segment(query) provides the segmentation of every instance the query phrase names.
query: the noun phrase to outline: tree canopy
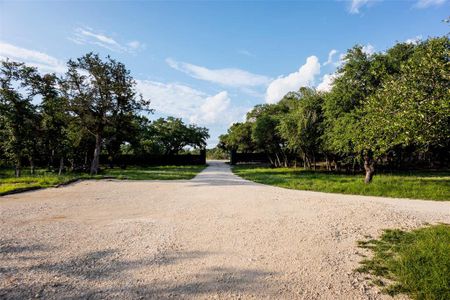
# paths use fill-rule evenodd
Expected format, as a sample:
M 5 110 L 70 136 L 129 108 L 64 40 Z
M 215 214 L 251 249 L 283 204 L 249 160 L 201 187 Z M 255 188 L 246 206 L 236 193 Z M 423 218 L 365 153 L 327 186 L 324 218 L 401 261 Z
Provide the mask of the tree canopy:
M 90 174 L 96 174 L 99 168 L 99 158 L 102 153 L 112 158 L 126 151 L 142 154 L 158 154 L 175 155 L 187 147 L 202 149 L 206 147 L 206 141 L 209 137 L 208 129 L 191 124 L 186 124 L 180 119 L 170 117 L 166 119 L 160 118 L 152 122 L 148 117 L 153 111 L 150 107 L 150 101 L 145 99 L 136 91 L 135 82 L 126 66 L 110 57 L 103 59 L 97 54 L 89 53 L 79 58 L 67 62 L 67 73 L 61 76 L 41 73 L 37 68 L 28 66 L 22 63 L 7 60 L 1 62 L 0 75 L 0 133 L 2 137 L 0 141 L 0 165 L 14 165 L 16 169 L 16 176 L 20 176 L 20 171 L 24 162 L 28 161 L 32 171 L 36 162 L 53 170 L 56 164 L 60 174 L 68 161 L 72 169 L 90 170 Z
M 450 45 L 448 36 L 432 38 L 414 44 L 406 43 L 398 43 L 384 52 L 368 54 L 359 44 L 348 50 L 341 65 L 333 76 L 334 81 L 330 92 L 318 92 L 311 88 L 302 87 L 296 92 L 290 92 L 276 104 L 257 105 L 248 115 L 244 123 L 233 124 L 226 135 L 221 136 L 219 146 L 223 149 L 232 149 L 242 151 L 264 151 L 278 160 L 270 159 L 273 165 L 278 166 L 295 163 L 298 159 L 303 161 L 304 166 L 310 168 L 316 166 L 316 160 L 325 160 L 329 169 L 333 163 L 336 170 L 344 166 L 354 169 L 365 167 L 366 174 L 366 182 L 370 182 L 374 172 L 376 164 L 400 167 L 407 161 L 431 165 L 448 164 L 450 141 Z

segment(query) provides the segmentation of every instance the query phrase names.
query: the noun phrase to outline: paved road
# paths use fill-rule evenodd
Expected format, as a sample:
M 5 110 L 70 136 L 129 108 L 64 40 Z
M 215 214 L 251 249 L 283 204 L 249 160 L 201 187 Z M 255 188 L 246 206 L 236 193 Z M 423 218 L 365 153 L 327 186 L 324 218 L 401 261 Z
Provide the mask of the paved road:
M 221 162 L 210 162 L 210 166 L 191 181 L 84 181 L 61 188 L 43 190 L 8 196 L 0 198 L 0 298 L 38 298 L 55 299 L 70 298 L 165 299 L 169 298 L 302 299 L 378 299 L 387 298 L 368 286 L 362 276 L 353 272 L 365 252 L 356 247 L 356 241 L 367 235 L 377 236 L 383 228 L 412 228 L 427 222 L 450 222 L 450 203 L 341 195 L 289 190 L 252 183 L 234 176 L 227 165 Z

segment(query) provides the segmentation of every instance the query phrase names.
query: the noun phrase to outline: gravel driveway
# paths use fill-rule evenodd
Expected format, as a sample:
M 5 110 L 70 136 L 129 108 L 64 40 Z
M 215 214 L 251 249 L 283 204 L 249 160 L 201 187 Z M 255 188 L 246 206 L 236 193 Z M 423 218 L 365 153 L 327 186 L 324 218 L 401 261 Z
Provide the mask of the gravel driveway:
M 221 162 L 209 162 L 210 166 L 191 181 L 84 181 L 60 188 L 54 188 L 7 196 L 0 198 L 0 298 L 35 298 L 58 299 L 76 298 L 157 299 L 177 298 L 294 299 L 383 299 L 388 297 L 380 294 L 363 279 L 363 275 L 352 273 L 365 252 L 356 247 L 356 242 L 367 235 L 378 236 L 383 228 L 412 228 L 425 223 L 450 222 L 450 203 L 440 202 L 343 195 L 291 190 L 251 183 L 233 175 L 227 165 Z

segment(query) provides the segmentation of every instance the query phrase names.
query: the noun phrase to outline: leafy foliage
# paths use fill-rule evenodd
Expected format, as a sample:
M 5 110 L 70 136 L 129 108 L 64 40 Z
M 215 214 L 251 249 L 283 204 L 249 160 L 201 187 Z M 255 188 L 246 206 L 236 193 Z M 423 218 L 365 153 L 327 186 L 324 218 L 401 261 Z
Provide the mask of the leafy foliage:
M 201 149 L 206 146 L 206 139 L 210 137 L 206 128 L 184 124 L 182 120 L 171 117 L 152 122 L 141 112 L 154 112 L 149 108 L 150 102 L 136 92 L 134 80 L 124 65 L 108 56 L 105 60 L 92 53 L 88 53 L 80 58 L 67 61 L 68 72 L 60 78 L 54 74 L 41 74 L 35 67 L 29 67 L 24 64 L 7 60 L 1 62 L 0 75 L 0 135 L 0 166 L 14 165 L 16 169 L 16 178 L 20 176 L 23 163 L 29 163 L 32 174 L 36 162 L 41 166 L 46 166 L 50 172 L 58 165 L 58 174 L 62 175 L 68 162 L 72 171 L 85 171 L 90 167 L 91 174 L 96 174 L 99 170 L 99 156 L 102 152 L 112 159 L 122 153 L 176 154 L 186 147 Z
M 171 155 L 179 153 L 184 148 L 188 146 L 198 149 L 203 149 L 206 145 L 206 140 L 209 138 L 208 129 L 203 127 L 199 127 L 193 124 L 187 125 L 179 118 L 169 117 L 166 119 L 160 118 L 145 127 L 146 133 L 141 141 L 143 152 Z
M 365 183 L 371 182 L 377 164 L 391 168 L 400 168 L 408 163 L 414 162 L 415 166 L 448 167 L 450 151 L 450 45 L 448 36 L 433 38 L 415 44 L 399 43 L 382 53 L 367 54 L 363 51 L 363 47 L 358 45 L 348 50 L 341 65 L 333 76 L 334 81 L 330 92 L 318 92 L 310 88 L 302 87 L 296 92 L 290 92 L 276 104 L 257 105 L 248 114 L 245 122 L 232 125 L 227 134 L 221 137 L 219 148 L 244 152 L 257 151 L 266 151 L 274 167 L 297 165 L 297 160 L 302 161 L 305 168 L 315 168 L 317 160 L 326 160 L 327 170 L 338 170 L 343 166 L 354 171 L 364 168 L 366 172 Z

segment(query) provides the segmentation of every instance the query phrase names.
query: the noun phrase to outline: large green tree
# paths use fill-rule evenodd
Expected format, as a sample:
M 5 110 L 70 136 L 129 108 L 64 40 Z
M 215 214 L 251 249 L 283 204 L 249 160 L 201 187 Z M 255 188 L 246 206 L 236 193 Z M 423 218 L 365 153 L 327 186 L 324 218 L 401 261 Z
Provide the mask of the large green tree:
M 71 119 L 67 98 L 63 97 L 59 89 L 59 79 L 53 74 L 46 74 L 41 76 L 38 85 L 38 90 L 42 98 L 41 105 L 40 103 L 41 112 L 42 144 L 43 148 L 42 150 L 48 158 L 48 166 L 52 169 L 56 158 L 59 159 L 59 165 L 58 174 L 61 174 L 64 166 L 64 160 L 72 147 L 68 132 Z
M 36 111 L 36 106 L 31 102 L 38 93 L 36 86 L 39 76 L 35 68 L 25 66 L 24 64 L 10 61 L 2 61 L 0 71 L 0 127 L 2 139 L 1 146 L 5 154 L 15 164 L 15 174 L 18 178 L 21 174 L 21 168 L 22 160 L 26 158 L 30 161 L 32 174 L 34 171 L 34 160 L 38 149 L 39 125 L 39 116 Z
M 135 83 L 129 72 L 122 63 L 108 57 L 103 61 L 97 54 L 89 53 L 82 57 L 68 62 L 68 71 L 65 76 L 63 85 L 66 97 L 69 99 L 71 109 L 77 116 L 82 124 L 86 129 L 95 139 L 95 146 L 90 170 L 91 174 L 97 174 L 99 167 L 99 156 L 102 149 L 103 141 L 107 126 L 123 126 L 125 117 L 137 113 L 139 110 L 148 109 L 149 102 L 138 96 L 135 90 Z
M 280 120 L 278 128 L 281 136 L 287 143 L 287 148 L 293 153 L 302 157 L 306 167 L 311 168 L 313 165 L 316 169 L 316 158 L 321 151 L 321 138 L 323 131 L 323 116 L 322 112 L 323 98 L 322 93 L 317 92 L 313 89 L 307 88 L 301 88 L 296 101 L 292 102 L 293 106 Z
M 191 124 L 187 125 L 180 118 L 168 117 L 166 118 L 160 118 L 151 123 L 144 128 L 145 132 L 141 143 L 148 153 L 170 155 L 174 155 L 180 152 L 183 148 L 188 147 L 199 149 L 204 149 L 206 146 L 206 141 L 209 137 L 208 129 Z
M 394 149 L 414 148 L 425 153 L 431 150 L 446 149 L 448 154 L 450 143 L 450 43 L 448 37 L 430 39 L 418 45 L 405 61 L 400 64 L 399 74 L 387 74 L 382 86 L 371 96 L 367 98 L 361 111 L 363 115 L 360 122 L 361 134 L 356 140 L 356 146 L 358 151 L 371 151 L 375 157 L 381 158 Z
M 249 122 L 242 123 L 235 123 L 231 125 L 226 134 L 219 136 L 220 143 L 219 141 L 219 147 L 225 150 L 231 151 L 232 150 L 241 152 L 246 153 L 252 152 L 256 150 L 256 147 L 252 139 L 252 124 Z
M 282 118 L 289 110 L 291 102 L 287 100 L 286 102 L 282 101 L 276 104 L 266 104 L 257 106 L 247 114 L 247 120 L 252 123 L 252 139 L 256 147 L 265 151 L 267 154 L 271 163 L 275 166 L 288 166 L 288 153 L 287 142 L 282 136 L 279 130 L 279 126 Z

